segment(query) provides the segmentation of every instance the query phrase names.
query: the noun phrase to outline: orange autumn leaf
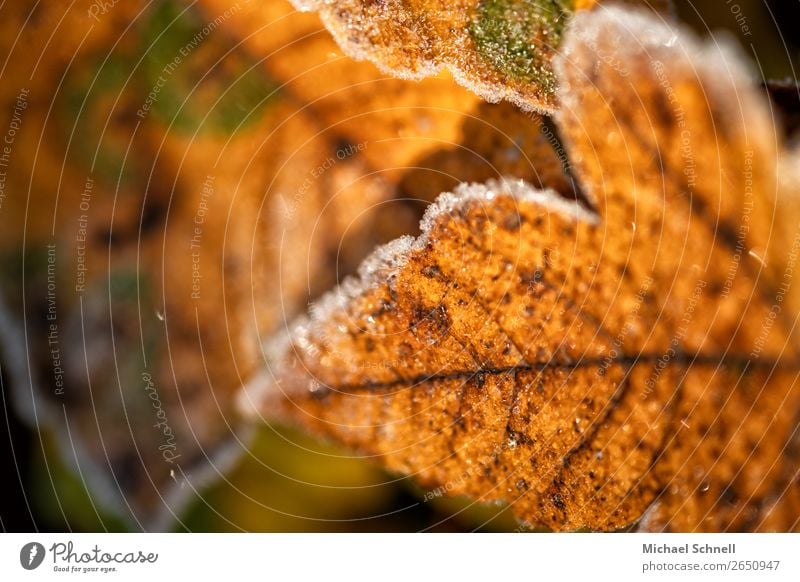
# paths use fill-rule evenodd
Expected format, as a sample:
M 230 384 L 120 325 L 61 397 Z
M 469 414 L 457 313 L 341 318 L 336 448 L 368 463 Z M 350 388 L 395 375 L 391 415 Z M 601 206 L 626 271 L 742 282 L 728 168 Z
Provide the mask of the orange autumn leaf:
M 768 109 L 732 50 L 716 44 L 703 45 L 647 16 L 611 8 L 576 17 L 556 65 L 560 103 L 557 124 L 590 207 L 512 178 L 459 188 L 440 197 L 425 216 L 419 238 L 405 237 L 377 250 L 350 279 L 324 297 L 266 350 L 267 367 L 240 400 L 243 408 L 272 420 L 292 422 L 377 458 L 391 470 L 413 475 L 425 486 L 482 501 L 505 501 L 523 522 L 556 530 L 613 530 L 635 526 L 644 531 L 792 531 L 800 528 L 800 392 L 796 322 L 800 293 L 793 280 L 800 245 L 797 173 L 786 171 L 798 154 L 779 149 L 780 138 Z
M 407 79 L 419 79 L 436 74 L 441 68 L 450 71 L 457 82 L 491 102 L 507 99 L 525 109 L 548 111 L 554 109 L 556 84 L 551 62 L 558 52 L 562 34 L 573 13 L 593 8 L 598 0 L 460 0 L 456 1 L 428 0 L 375 2 L 367 0 L 348 0 L 341 2 L 322 0 L 292 0 L 299 10 L 318 12 L 323 22 L 345 52 L 356 59 L 368 59 L 390 74 Z M 669 2 L 630 0 L 629 3 L 666 9 Z

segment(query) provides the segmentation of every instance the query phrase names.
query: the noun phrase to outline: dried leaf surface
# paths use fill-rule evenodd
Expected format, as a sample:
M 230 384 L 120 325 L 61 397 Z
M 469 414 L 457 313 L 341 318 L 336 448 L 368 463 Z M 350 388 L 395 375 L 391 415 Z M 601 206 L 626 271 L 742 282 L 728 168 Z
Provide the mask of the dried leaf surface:
M 389 469 L 414 475 L 425 485 L 483 501 L 506 501 L 522 521 L 559 530 L 624 528 L 636 523 L 644 530 L 794 530 L 800 526 L 798 348 L 795 321 L 800 293 L 793 280 L 799 246 L 796 174 L 776 176 L 793 154 L 780 152 L 778 134 L 765 104 L 730 49 L 700 44 L 646 16 L 608 9 L 577 18 L 556 67 L 561 87 L 558 126 L 592 209 L 510 179 L 460 188 L 439 198 L 426 214 L 419 239 L 406 237 L 382 248 L 363 264 L 358 277 L 345 281 L 267 349 L 268 368 L 241 400 L 245 409 L 254 406 L 267 418 L 292 421 L 380 459 Z

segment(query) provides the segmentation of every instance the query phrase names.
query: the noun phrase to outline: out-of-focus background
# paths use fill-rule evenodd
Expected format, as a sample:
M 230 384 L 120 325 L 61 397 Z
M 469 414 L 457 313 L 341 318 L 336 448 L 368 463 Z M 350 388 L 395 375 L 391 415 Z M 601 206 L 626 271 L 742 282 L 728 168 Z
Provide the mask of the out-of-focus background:
M 236 390 L 259 367 L 260 339 L 274 333 L 359 264 L 375 245 L 415 231 L 425 204 L 460 181 L 484 180 L 507 171 L 536 183 L 566 184 L 558 167 L 548 172 L 508 153 L 507 135 L 531 120 L 508 104 L 487 105 L 443 76 L 417 84 L 388 78 L 368 63 L 356 63 L 343 56 L 314 15 L 297 15 L 284 0 L 226 0 L 45 3 L 41 1 L 0 5 L 0 232 L 2 408 L 0 460 L 4 476 L 0 529 L 7 531 L 119 531 L 166 527 L 179 531 L 507 531 L 518 526 L 504 507 L 482 506 L 422 489 L 409 478 L 384 473 L 374 462 L 281 426 L 239 427 L 235 404 Z M 800 0 L 678 0 L 674 14 L 702 35 L 726 31 L 765 80 L 793 80 L 800 64 Z M 525 151 L 535 151 L 542 137 L 535 131 L 514 142 Z

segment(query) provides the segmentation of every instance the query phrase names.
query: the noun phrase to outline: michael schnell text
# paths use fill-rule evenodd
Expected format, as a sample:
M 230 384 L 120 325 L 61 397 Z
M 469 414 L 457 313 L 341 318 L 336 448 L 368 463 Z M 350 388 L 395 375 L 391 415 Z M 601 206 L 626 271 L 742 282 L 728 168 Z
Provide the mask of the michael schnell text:
M 691 554 L 736 554 L 735 543 L 723 545 L 700 544 L 696 543 L 690 544 L 686 543 L 681 545 L 657 544 L 643 544 L 643 554 Z

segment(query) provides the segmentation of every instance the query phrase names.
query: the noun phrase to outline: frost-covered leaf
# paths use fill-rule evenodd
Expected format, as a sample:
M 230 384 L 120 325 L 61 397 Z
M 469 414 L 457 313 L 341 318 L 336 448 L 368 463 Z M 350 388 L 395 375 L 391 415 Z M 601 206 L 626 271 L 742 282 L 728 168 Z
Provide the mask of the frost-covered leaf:
M 266 345 L 267 366 L 240 401 L 271 420 L 291 421 L 380 459 L 389 469 L 412 475 L 436 491 L 507 503 L 522 521 L 558 530 L 623 528 L 637 523 L 642 530 L 794 530 L 800 527 L 800 466 L 797 314 L 800 295 L 794 276 L 800 246 L 797 173 L 785 171 L 796 154 L 778 151 L 780 139 L 765 103 L 732 50 L 718 44 L 703 45 L 649 17 L 615 8 L 577 16 L 556 67 L 560 83 L 558 125 L 591 208 L 511 179 L 461 187 L 440 197 L 425 216 L 419 238 L 405 237 L 377 250 L 353 277 L 323 298 L 280 339 Z
M 569 191 L 569 185 L 538 116 L 525 114 L 507 104 L 489 105 L 447 79 L 432 78 L 414 84 L 387 77 L 371 65 L 343 57 L 316 17 L 297 13 L 286 3 L 239 3 L 228 0 L 207 0 L 192 8 L 175 2 L 127 3 L 104 15 L 86 37 L 74 37 L 93 3 L 40 7 L 38 26 L 28 27 L 11 59 L 17 79 L 31 79 L 0 208 L 2 297 L 9 313 L 2 342 L 14 392 L 31 425 L 49 434 L 98 507 L 124 516 L 130 528 L 166 528 L 244 449 L 245 428 L 232 403 L 243 381 L 258 369 L 261 341 L 358 265 L 376 245 L 416 228 L 424 203 L 462 180 L 484 180 L 510 171 L 535 183 Z M 13 113 L 21 87 L 9 82 L 0 91 L 5 110 Z M 52 34 L 51 53 L 38 64 L 25 51 L 26 44 L 45 44 Z M 28 14 L 13 4 L 19 14 L 2 22 L 21 26 Z M 57 500 L 64 485 L 54 478 L 53 495 Z
M 369 0 L 292 0 L 299 10 L 317 11 L 345 53 L 357 59 L 368 59 L 385 71 L 402 78 L 417 79 L 436 74 L 440 69 L 448 69 L 458 82 L 490 102 L 507 99 L 526 109 L 553 110 L 556 85 L 551 59 L 557 54 L 565 27 L 575 12 L 593 8 L 598 0 L 420 0 L 416 1 L 394 0 L 376 2 Z M 629 3 L 665 8 L 668 2 L 647 2 L 633 0 Z

